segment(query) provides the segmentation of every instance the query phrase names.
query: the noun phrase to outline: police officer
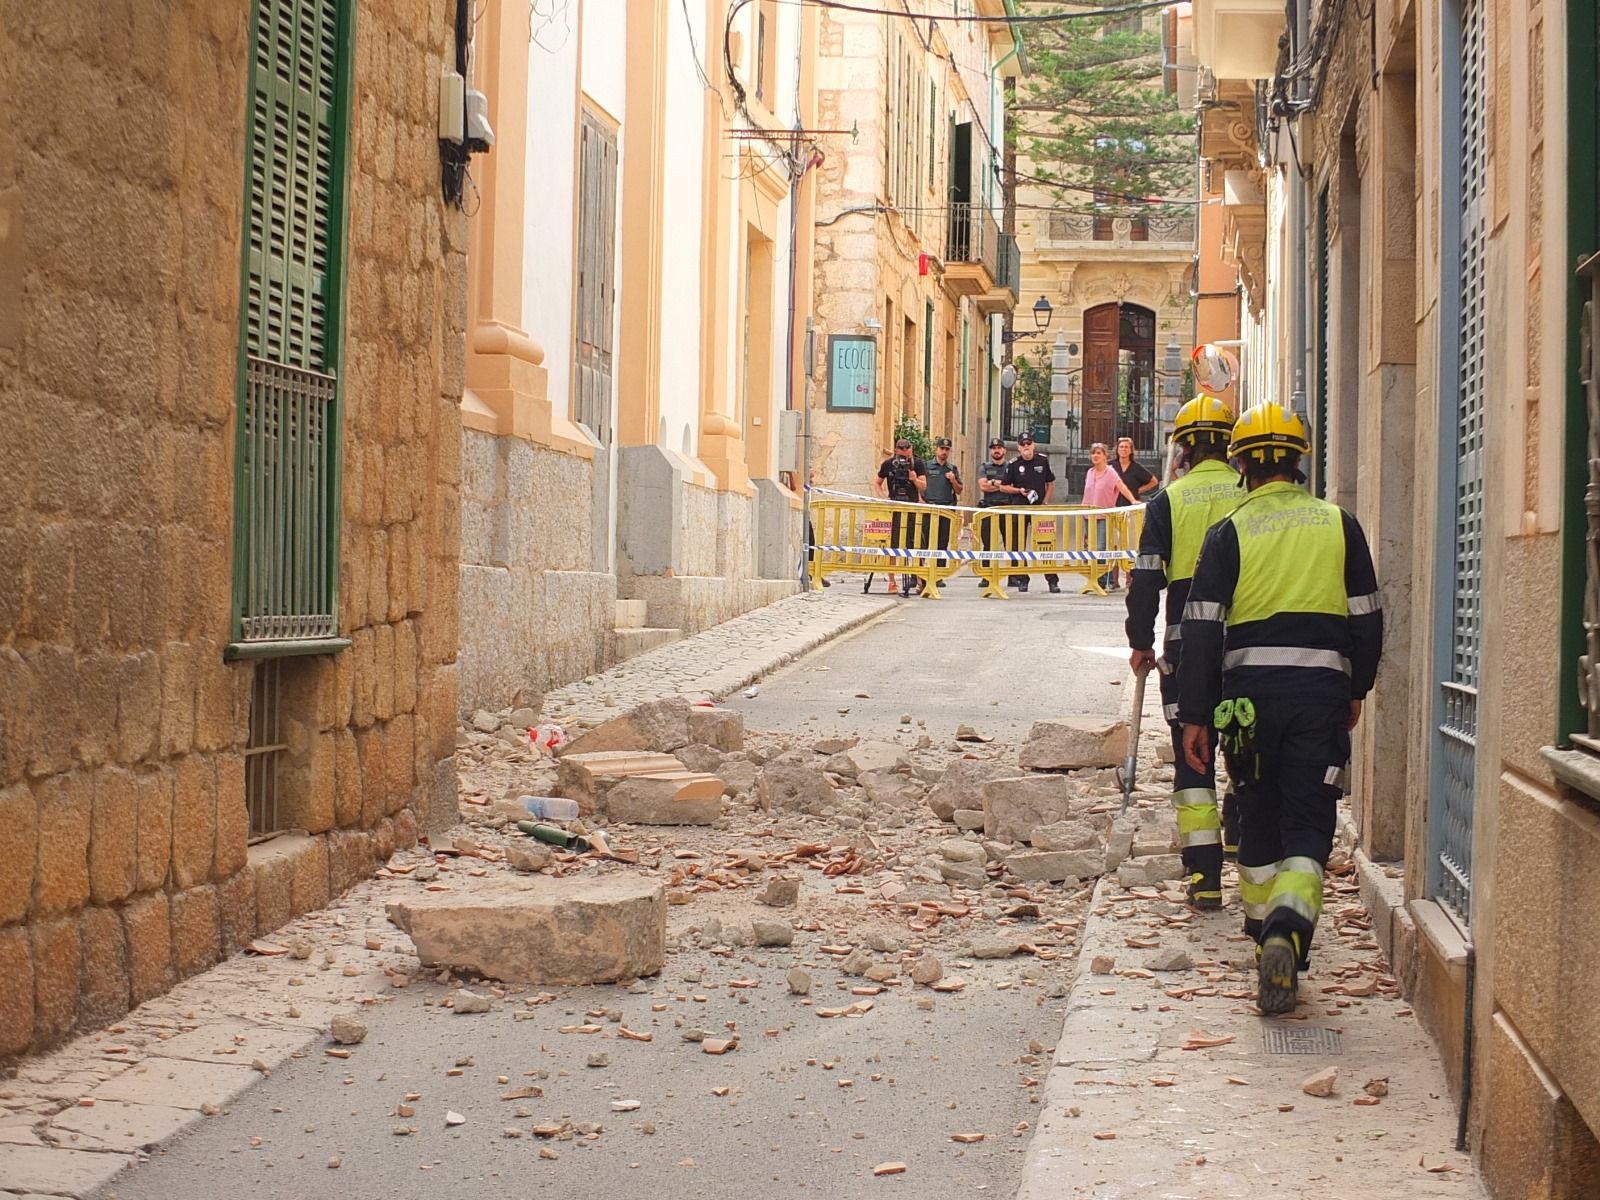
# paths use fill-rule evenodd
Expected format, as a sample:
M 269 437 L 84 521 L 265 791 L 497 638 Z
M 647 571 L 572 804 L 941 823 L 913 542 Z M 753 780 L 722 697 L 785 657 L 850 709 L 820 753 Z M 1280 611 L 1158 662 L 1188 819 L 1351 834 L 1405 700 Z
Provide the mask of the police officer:
M 1175 757 L 1172 801 L 1175 807 L 1190 903 L 1200 909 L 1218 909 L 1222 905 L 1221 876 L 1225 842 L 1218 810 L 1214 763 L 1198 771 L 1188 765 L 1182 753 L 1182 728 L 1178 721 L 1178 669 L 1182 652 L 1183 612 L 1206 532 L 1240 503 L 1238 473 L 1227 463 L 1227 449 L 1234 422 L 1232 411 L 1220 400 L 1203 394 L 1183 405 L 1176 415 L 1171 435 L 1187 473 L 1147 501 L 1140 544 L 1127 597 L 1126 631 L 1135 673 L 1158 667 L 1164 714 L 1171 728 Z M 1166 625 L 1161 659 L 1154 652 L 1154 626 L 1163 588 L 1166 592 Z M 1236 818 L 1237 804 L 1229 806 L 1229 819 Z
M 924 465 L 927 483 L 922 497 L 928 505 L 955 507 L 965 487 L 958 466 L 950 460 L 952 443 L 948 437 L 938 437 L 935 442 L 935 458 Z M 953 515 L 923 516 L 924 545 L 950 546 L 954 519 Z M 941 579 L 936 582 L 941 588 L 945 581 Z
M 980 495 L 979 507 L 984 508 L 1002 507 L 1010 503 L 1011 497 L 1019 493 L 1021 489 L 1009 482 L 1009 465 L 1005 443 L 1001 438 L 993 438 L 989 444 L 989 456 L 980 469 L 978 481 Z M 983 551 L 991 550 L 991 543 L 999 540 L 992 536 L 999 522 L 985 520 L 981 525 L 981 542 Z M 987 586 L 981 577 L 979 581 L 980 588 Z
M 1013 487 L 1010 503 L 1031 506 L 1047 504 L 1053 493 L 1055 477 L 1046 457 L 1037 453 L 1033 437 L 1025 432 L 1018 439 L 1018 457 L 1008 465 L 1008 481 Z M 1031 518 L 1022 518 L 1011 521 L 1011 544 L 1013 548 L 1026 548 L 1031 526 Z M 1029 580 L 1027 575 L 1011 576 L 1011 584 L 1020 592 L 1028 592 Z M 1044 576 L 1050 592 L 1060 593 L 1059 576 L 1051 573 Z
M 916 458 L 910 440 L 902 437 L 896 440 L 894 453 L 881 464 L 873 484 L 878 497 L 902 503 L 920 503 L 928 482 L 924 460 Z M 914 514 L 902 524 L 902 513 L 894 512 L 891 516 L 890 546 L 895 549 L 918 549 L 918 522 Z M 916 594 L 917 578 L 907 573 L 900 580 L 899 594 L 909 597 Z M 894 595 L 897 591 L 895 573 L 889 573 L 889 592 Z M 870 589 L 871 575 L 862 591 Z M 907 536 L 902 539 L 902 528 Z
M 1368 544 L 1357 521 L 1341 509 L 1306 493 L 1298 460 L 1311 449 L 1302 420 L 1282 406 L 1267 404 L 1245 411 L 1234 427 L 1228 454 L 1241 461 L 1248 496 L 1205 539 L 1184 612 L 1179 692 L 1184 759 L 1196 773 L 1209 769 L 1212 739 L 1220 731 L 1242 806 L 1239 851 L 1240 888 L 1248 932 L 1258 940 L 1258 1005 L 1265 1014 L 1293 1013 L 1298 971 L 1304 970 L 1322 904 L 1323 877 L 1334 834 L 1341 779 L 1350 754 L 1350 735 L 1376 674 L 1382 643 L 1382 611 Z

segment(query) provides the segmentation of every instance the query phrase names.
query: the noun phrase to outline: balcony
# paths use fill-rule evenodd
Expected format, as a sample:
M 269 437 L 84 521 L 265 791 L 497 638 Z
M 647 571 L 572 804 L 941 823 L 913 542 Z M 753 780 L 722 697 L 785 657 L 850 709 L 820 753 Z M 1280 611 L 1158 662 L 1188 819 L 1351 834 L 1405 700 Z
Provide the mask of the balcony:
M 1001 234 L 993 213 L 988 207 L 969 203 L 955 203 L 950 206 L 946 243 L 944 285 L 953 297 L 985 295 L 995 289 L 1000 278 Z
M 1279 41 L 1286 24 L 1284 0 L 1194 0 L 1192 12 L 1195 57 L 1201 65 L 1208 68 L 1217 80 L 1254 80 L 1271 79 L 1275 73 L 1279 55 Z
M 998 273 L 991 288 L 986 292 L 974 297 L 974 304 L 981 315 L 1001 315 L 1014 311 L 1020 290 L 1021 254 L 1014 235 L 1002 233 L 999 237 L 997 260 Z
M 1120 217 L 1067 213 L 1051 213 L 1039 241 L 1041 249 L 1110 247 L 1192 252 L 1196 243 L 1196 220 L 1193 215 Z

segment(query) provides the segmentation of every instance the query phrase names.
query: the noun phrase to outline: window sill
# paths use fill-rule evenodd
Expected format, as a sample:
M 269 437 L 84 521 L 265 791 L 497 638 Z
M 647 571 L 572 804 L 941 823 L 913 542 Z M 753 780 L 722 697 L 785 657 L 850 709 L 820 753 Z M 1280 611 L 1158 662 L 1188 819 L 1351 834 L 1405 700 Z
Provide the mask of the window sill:
M 1543 747 L 1541 754 L 1559 781 L 1594 800 L 1600 801 L 1600 755 L 1581 749 L 1558 749 L 1554 747 Z
M 352 644 L 350 639 L 339 637 L 292 639 L 267 641 L 235 642 L 228 644 L 224 651 L 225 661 L 254 660 L 270 658 L 331 654 L 344 650 Z

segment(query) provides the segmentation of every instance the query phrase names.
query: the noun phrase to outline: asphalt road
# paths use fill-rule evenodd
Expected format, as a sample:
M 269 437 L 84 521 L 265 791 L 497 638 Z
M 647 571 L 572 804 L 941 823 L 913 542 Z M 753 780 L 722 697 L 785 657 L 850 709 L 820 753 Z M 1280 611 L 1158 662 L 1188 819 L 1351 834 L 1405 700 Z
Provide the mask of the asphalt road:
M 835 914 L 832 926 L 785 949 L 681 950 L 635 993 L 614 987 L 559 989 L 553 1002 L 530 1006 L 528 991 L 500 1000 L 489 1014 L 464 1016 L 436 1007 L 451 989 L 435 983 L 412 985 L 366 1013 L 370 1036 L 344 1061 L 311 1051 L 117 1181 L 101 1200 L 216 1200 L 223 1197 L 470 1200 L 557 1196 L 579 1200 L 626 1197 L 879 1196 L 890 1191 L 931 1199 L 1012 1194 L 1016 1185 L 1073 966 L 1069 956 L 1051 964 L 1028 958 L 945 962 L 969 986 L 954 995 L 901 986 L 877 996 L 866 1016 L 818 1019 L 817 1006 L 848 1004 L 851 985 L 819 945 L 866 935 Z M 945 602 L 914 601 L 765 680 L 757 699 L 736 701 L 752 729 L 869 735 L 895 728 L 906 712 L 942 741 L 962 722 L 1011 740 L 1040 714 L 1122 714 L 1126 707 L 1120 600 L 1035 593 L 1011 602 L 981 601 L 966 577 L 950 582 Z M 685 1027 L 726 1035 L 731 1021 L 741 1040 L 734 1052 L 714 1057 L 682 1036 Z M 602 1010 L 620 1013 L 622 1026 L 653 1035 L 649 1043 L 559 1031 L 591 1021 L 613 1034 L 617 1026 Z M 531 1127 L 544 1123 L 596 1124 L 599 1136 L 539 1139 Z M 815 976 L 811 1007 L 787 991 L 784 974 L 798 964 Z M 875 1178 L 874 1166 L 906 1162 L 905 1174 Z M 531 1085 L 543 1095 L 502 1101 L 501 1094 Z M 978 1143 L 956 1143 L 954 1134 L 984 1134 Z M 733 979 L 758 979 L 759 987 L 734 989 Z M 692 909 L 674 909 L 676 930 Z M 414 1092 L 413 1116 L 398 1108 Z

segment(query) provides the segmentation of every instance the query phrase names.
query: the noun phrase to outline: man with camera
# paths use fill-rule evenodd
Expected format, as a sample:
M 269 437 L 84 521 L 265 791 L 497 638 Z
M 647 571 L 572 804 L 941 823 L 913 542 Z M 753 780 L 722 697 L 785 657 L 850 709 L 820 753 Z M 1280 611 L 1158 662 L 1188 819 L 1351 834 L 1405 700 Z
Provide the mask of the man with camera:
M 873 487 L 879 497 L 902 503 L 920 503 L 928 483 L 925 464 L 914 456 L 911 441 L 901 438 L 896 441 L 894 453 L 880 465 Z M 915 519 L 903 522 L 901 512 L 891 515 L 891 547 L 895 549 L 918 548 L 909 544 L 917 541 Z M 904 578 L 904 592 L 907 596 L 914 595 L 915 578 L 909 575 Z M 891 594 L 897 589 L 893 573 L 889 576 Z M 910 536 L 902 540 L 903 528 Z

